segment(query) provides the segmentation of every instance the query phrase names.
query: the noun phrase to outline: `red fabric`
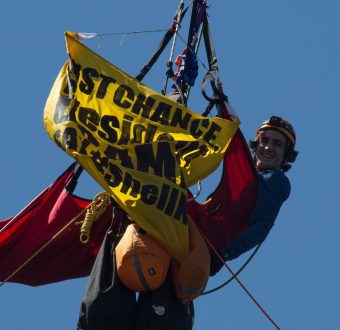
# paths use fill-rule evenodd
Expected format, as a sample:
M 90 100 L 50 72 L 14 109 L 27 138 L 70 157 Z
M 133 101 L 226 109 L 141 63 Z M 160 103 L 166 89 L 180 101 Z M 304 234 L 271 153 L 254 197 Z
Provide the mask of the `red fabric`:
M 257 190 L 257 180 L 255 170 L 248 146 L 241 132 L 237 131 L 228 148 L 223 160 L 223 172 L 221 180 L 217 188 L 210 196 L 207 202 L 203 204 L 194 201 L 188 202 L 188 208 L 190 216 L 194 219 L 202 231 L 215 248 L 219 249 L 228 242 L 234 239 L 246 229 L 250 224 L 250 215 L 255 206 Z
M 62 228 L 85 208 L 91 202 L 70 194 L 64 188 L 73 175 L 73 167 L 69 167 L 49 188 L 47 188 L 22 211 L 16 217 L 0 222 L 0 258 L 1 262 L 0 273 L 0 281 L 4 281 L 17 269 L 57 233 Z M 89 243 L 85 245 L 80 243 L 80 224 L 73 224 L 55 239 L 15 275 L 7 281 L 14 282 L 35 286 L 85 276 L 89 274 L 105 233 L 111 222 L 112 209 L 109 208 L 106 212 L 93 226 Z
M 79 198 L 69 193 L 64 189 L 67 184 L 74 174 L 72 165 L 50 187 L 46 189 L 15 217 L 0 222 L 0 281 L 4 281 L 58 232 L 62 228 L 86 207 L 90 201 Z M 256 199 L 257 184 L 256 175 L 247 144 L 239 130 L 232 141 L 224 157 L 223 174 L 219 185 L 212 195 L 210 200 L 203 204 L 194 201 L 188 202 L 188 211 L 210 242 L 218 249 L 231 240 L 235 238 L 249 226 L 249 217 L 255 205 Z M 94 261 L 112 217 L 112 208 L 109 208 L 105 214 L 93 225 L 89 244 L 84 245 L 79 242 L 80 225 L 73 224 L 54 240 L 15 275 L 7 281 L 36 286 L 89 275 Z

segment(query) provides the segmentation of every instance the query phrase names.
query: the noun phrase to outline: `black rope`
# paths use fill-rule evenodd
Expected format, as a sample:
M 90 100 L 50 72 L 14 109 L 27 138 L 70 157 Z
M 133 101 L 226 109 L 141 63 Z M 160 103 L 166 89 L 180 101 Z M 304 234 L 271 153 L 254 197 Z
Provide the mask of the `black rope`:
M 239 275 L 253 258 L 258 251 L 261 245 L 260 243 L 255 249 L 250 256 L 245 262 L 238 270 L 234 275 L 235 276 L 231 276 L 228 280 L 216 287 L 207 291 L 204 292 L 200 295 L 206 295 L 215 292 L 220 289 L 227 285 Z

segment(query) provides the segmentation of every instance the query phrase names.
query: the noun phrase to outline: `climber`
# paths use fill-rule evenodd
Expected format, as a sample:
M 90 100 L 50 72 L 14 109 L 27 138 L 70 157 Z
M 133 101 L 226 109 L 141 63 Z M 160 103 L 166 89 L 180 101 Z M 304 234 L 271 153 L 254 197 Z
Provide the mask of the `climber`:
M 291 163 L 295 161 L 298 153 L 295 149 L 296 137 L 293 126 L 287 121 L 277 116 L 271 116 L 268 120 L 264 121 L 257 130 L 255 140 L 248 143 L 253 154 L 258 178 L 258 190 L 257 194 L 256 205 L 251 215 L 251 225 L 240 235 L 233 240 L 227 243 L 219 252 L 224 260 L 232 260 L 264 241 L 273 226 L 282 205 L 289 197 L 291 188 L 289 180 L 285 174 L 291 167 Z M 220 270 L 223 265 L 220 259 L 212 251 L 211 256 L 211 275 L 215 275 Z

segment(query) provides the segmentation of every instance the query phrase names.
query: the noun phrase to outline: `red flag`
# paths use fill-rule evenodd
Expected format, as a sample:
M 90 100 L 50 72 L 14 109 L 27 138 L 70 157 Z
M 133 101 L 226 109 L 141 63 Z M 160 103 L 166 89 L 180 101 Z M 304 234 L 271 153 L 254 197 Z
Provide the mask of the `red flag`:
M 87 207 L 92 202 L 73 195 L 65 188 L 75 176 L 75 164 L 73 164 L 49 187 L 33 200 L 26 208 L 13 218 L 0 222 L 0 281 L 13 282 L 36 286 L 89 275 L 95 258 L 97 254 L 106 231 L 110 224 L 112 216 L 112 206 L 100 217 L 92 227 L 90 242 L 86 244 L 80 243 L 80 226 L 76 221 L 64 230 L 62 229 Z M 82 216 L 78 221 L 83 220 Z

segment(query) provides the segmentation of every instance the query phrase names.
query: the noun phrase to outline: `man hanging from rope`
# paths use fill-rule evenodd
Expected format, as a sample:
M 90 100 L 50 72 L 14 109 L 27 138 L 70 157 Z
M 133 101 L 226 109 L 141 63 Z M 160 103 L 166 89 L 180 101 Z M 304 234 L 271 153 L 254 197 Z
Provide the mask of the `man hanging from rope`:
M 258 189 L 256 205 L 251 215 L 251 225 L 239 236 L 227 244 L 219 251 L 224 260 L 232 260 L 264 241 L 273 226 L 283 202 L 286 201 L 290 193 L 290 181 L 284 173 L 291 168 L 291 163 L 295 161 L 298 153 L 295 149 L 296 136 L 292 125 L 284 119 L 276 116 L 272 116 L 261 124 L 256 133 L 256 137 L 254 141 L 250 141 L 250 147 L 253 152 L 258 179 Z M 212 253 L 211 266 L 211 275 L 216 274 L 221 268 L 223 264 L 216 254 Z

